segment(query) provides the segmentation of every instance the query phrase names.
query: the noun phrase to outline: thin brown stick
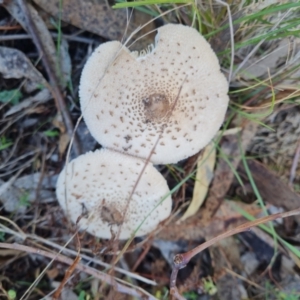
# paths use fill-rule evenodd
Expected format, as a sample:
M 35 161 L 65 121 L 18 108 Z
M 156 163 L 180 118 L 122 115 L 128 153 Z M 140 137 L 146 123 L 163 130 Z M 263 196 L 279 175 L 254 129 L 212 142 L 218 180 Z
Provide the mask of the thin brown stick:
M 57 109 L 62 115 L 66 128 L 68 134 L 71 138 L 74 128 L 73 125 L 72 120 L 69 113 L 63 96 L 59 87 L 58 80 L 52 64 L 50 63 L 49 58 L 46 54 L 43 44 L 33 21 L 25 0 L 17 0 L 23 12 L 27 22 L 28 26 L 28 30 L 30 35 L 42 58 L 42 61 L 49 78 L 50 82 L 50 90 L 54 98 Z M 74 151 L 77 156 L 81 155 L 81 147 L 75 134 L 73 143 L 74 147 Z
M 52 298 L 54 300 L 58 300 L 63 289 L 65 285 L 68 281 L 71 276 L 72 275 L 81 259 L 80 253 L 81 247 L 81 245 L 78 233 L 76 233 L 76 235 L 78 247 L 77 255 L 73 263 L 68 269 L 65 274 L 63 279 L 60 284 L 58 288 L 55 292 Z
M 63 34 L 63 38 L 70 41 L 75 41 L 77 42 L 86 44 L 97 43 L 96 39 L 84 37 L 73 35 Z M 31 36 L 28 34 L 9 34 L 11 35 L 6 35 L 0 36 L 0 42 L 1 42 L 12 40 L 18 40 L 31 39 Z M 51 32 L 51 36 L 55 39 L 57 39 L 59 34 Z
M 128 287 L 123 284 L 119 283 L 115 278 L 97 270 L 93 268 L 84 265 L 79 263 L 74 267 L 78 270 L 84 272 L 97 278 L 109 284 L 114 286 L 119 292 L 127 294 L 135 297 L 139 297 L 145 299 L 156 299 L 148 294 L 147 292 L 140 288 L 133 289 Z M 22 245 L 15 243 L 10 244 L 8 243 L 0 243 L 0 248 L 11 249 L 22 251 L 39 255 L 52 259 L 71 266 L 74 264 L 74 260 L 67 257 L 63 255 L 59 254 L 52 253 L 42 250 L 27 246 Z
M 170 279 L 170 293 L 178 299 L 184 299 L 178 293 L 176 285 L 177 276 L 179 269 L 184 268 L 193 257 L 197 254 L 219 241 L 235 234 L 243 232 L 250 229 L 252 227 L 268 222 L 272 221 L 278 218 L 284 218 L 296 215 L 300 215 L 300 208 L 298 208 L 287 212 L 275 214 L 260 218 L 256 220 L 247 222 L 239 226 L 221 234 L 218 236 L 202 244 L 187 252 L 175 255 L 173 268 Z
M 52 298 L 54 300 L 58 300 L 60 295 L 62 291 L 62 290 L 70 277 L 76 268 L 81 259 L 78 252 L 78 256 L 75 259 L 73 263 L 68 269 L 66 272 L 64 277 L 60 284 L 58 289 L 55 292 Z
M 21 240 L 25 240 L 32 243 L 35 246 L 40 249 L 49 250 L 45 245 L 49 246 L 52 248 L 57 249 L 62 252 L 66 255 L 70 256 L 77 256 L 79 252 L 65 247 L 67 245 L 63 246 L 63 247 L 53 242 L 48 239 L 44 239 L 39 236 L 32 234 L 26 234 L 11 220 L 7 218 L 0 216 L 0 221 L 1 219 L 12 225 L 16 230 L 15 231 L 7 227 L 0 223 L 0 230 L 13 236 Z M 115 270 L 120 273 L 129 277 L 130 278 L 138 280 L 150 285 L 158 285 L 155 281 L 149 279 L 141 276 L 136 273 L 129 272 L 121 268 L 115 267 Z M 104 267 L 106 269 L 110 269 L 111 265 L 102 261 L 98 259 L 81 253 L 80 255 L 82 260 L 83 259 L 90 262 L 88 263 L 93 263 L 98 266 Z M 142 242 L 136 245 L 142 246 Z M 90 251 L 85 251 L 88 252 Z
M 19 25 L 13 25 L 9 26 L 0 26 L 0 29 L 1 31 L 4 30 L 2 31 L 15 30 L 23 28 Z
M 138 267 L 140 264 L 142 262 L 149 251 L 151 247 L 151 243 L 148 243 L 141 254 L 136 261 L 133 267 L 131 268 L 132 272 L 135 272 Z
M 237 274 L 237 273 L 230 269 L 225 267 L 224 270 L 229 274 L 237 278 L 238 278 L 243 281 L 250 285 L 251 285 L 260 290 L 265 291 L 265 289 L 261 286 L 250 280 L 241 275 Z

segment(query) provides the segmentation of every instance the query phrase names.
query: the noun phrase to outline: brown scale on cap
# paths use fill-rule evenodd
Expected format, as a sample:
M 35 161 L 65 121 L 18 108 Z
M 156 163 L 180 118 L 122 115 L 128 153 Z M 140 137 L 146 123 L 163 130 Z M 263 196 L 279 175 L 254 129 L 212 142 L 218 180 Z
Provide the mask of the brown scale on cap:
M 155 93 L 148 96 L 147 96 L 141 101 L 144 105 L 144 114 L 146 118 L 146 123 L 149 122 L 154 122 L 159 121 L 165 117 L 166 117 L 171 113 L 171 109 L 170 104 L 165 94 L 161 94 Z
M 115 225 L 119 226 L 123 224 L 123 216 L 121 212 L 117 209 L 115 205 L 111 205 L 107 206 L 104 204 L 103 206 L 102 204 L 100 216 L 103 222 L 105 223 L 105 222 L 109 224 L 107 225 Z
M 117 151 L 126 151 L 126 153 L 146 159 L 149 155 L 159 136 L 160 140 L 150 160 L 154 163 L 175 163 L 194 154 L 207 145 L 217 132 L 222 124 L 228 104 L 228 85 L 224 76 L 220 71 L 219 63 L 215 54 L 208 43 L 195 29 L 181 25 L 168 24 L 159 28 L 152 51 L 143 52 L 140 56 L 135 52 L 131 52 L 119 42 L 110 42 L 100 45 L 89 59 L 82 73 L 80 88 L 80 99 L 83 116 L 88 127 L 95 139 L 105 147 L 111 148 Z

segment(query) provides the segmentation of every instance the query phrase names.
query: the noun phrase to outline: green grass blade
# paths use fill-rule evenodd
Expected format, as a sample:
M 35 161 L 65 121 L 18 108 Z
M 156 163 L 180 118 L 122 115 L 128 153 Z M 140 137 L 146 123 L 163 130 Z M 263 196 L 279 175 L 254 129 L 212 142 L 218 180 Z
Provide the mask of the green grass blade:
M 125 8 L 142 6 L 147 5 L 162 5 L 181 4 L 192 4 L 194 3 L 190 0 L 147 0 L 143 1 L 125 2 L 118 3 L 111 7 L 115 9 Z

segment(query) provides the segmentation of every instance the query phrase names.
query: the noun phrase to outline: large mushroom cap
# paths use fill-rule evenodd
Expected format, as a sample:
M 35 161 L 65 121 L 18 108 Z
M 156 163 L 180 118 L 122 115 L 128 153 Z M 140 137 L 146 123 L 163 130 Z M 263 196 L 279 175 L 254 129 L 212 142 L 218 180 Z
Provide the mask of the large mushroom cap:
M 140 159 L 117 153 L 113 151 L 102 149 L 82 155 L 70 162 L 62 171 L 59 176 L 57 184 L 56 193 L 60 204 L 71 220 L 75 223 L 79 220 L 78 225 L 80 229 L 86 230 L 93 235 L 103 238 L 110 238 L 118 233 L 120 227 L 119 239 L 128 239 L 143 221 L 144 222 L 137 232 L 136 236 L 142 236 L 154 230 L 159 223 L 170 215 L 172 202 L 170 195 L 160 203 L 163 198 L 170 192 L 165 180 L 161 174 L 155 169 L 151 163 L 148 163 L 142 176 L 130 200 L 128 200 L 135 184 L 144 166 L 145 162 Z
M 151 159 L 152 163 L 175 163 L 194 154 L 207 145 L 219 129 L 224 119 L 228 103 L 228 85 L 224 76 L 221 72 L 217 57 L 205 39 L 193 28 L 181 25 L 174 25 L 170 24 L 159 28 L 156 38 L 154 48 L 151 52 L 146 52 L 139 56 L 135 52 L 131 52 L 119 42 L 110 42 L 100 45 L 88 60 L 83 70 L 80 85 L 80 100 L 84 119 L 94 138 L 103 146 L 143 158 L 147 158 L 162 131 L 162 135 Z

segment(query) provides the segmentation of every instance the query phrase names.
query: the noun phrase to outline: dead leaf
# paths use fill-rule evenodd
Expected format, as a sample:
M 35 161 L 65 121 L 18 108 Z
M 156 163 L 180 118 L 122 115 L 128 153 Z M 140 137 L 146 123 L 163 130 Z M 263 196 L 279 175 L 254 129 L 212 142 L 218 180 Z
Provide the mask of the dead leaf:
M 70 136 L 66 133 L 64 133 L 60 135 L 59 140 L 59 148 L 58 146 L 60 156 L 62 156 L 66 149 L 70 141 Z
M 271 48 L 269 45 L 269 53 L 265 53 L 262 57 L 257 57 L 250 58 L 240 72 L 242 73 L 242 77 L 246 79 L 251 79 L 259 77 L 267 77 L 270 71 L 272 75 L 283 63 L 286 65 L 290 65 L 294 64 L 298 61 L 299 57 L 300 49 L 300 39 L 298 38 L 293 39 L 289 38 L 284 38 L 284 39 L 274 42 Z M 289 78 L 297 78 L 297 74 L 299 77 L 299 70 L 295 69 L 296 74 L 293 74 L 293 76 L 289 76 Z M 290 79 L 285 81 L 284 80 L 285 84 L 291 84 L 295 81 Z
M 62 118 L 62 115 L 61 114 L 57 114 L 54 119 L 53 118 L 52 124 L 59 129 L 62 134 L 66 132 L 66 128 Z
M 26 206 L 35 201 L 37 196 L 38 196 L 39 201 L 47 200 L 51 199 L 55 199 L 54 191 L 57 179 L 57 175 L 53 175 L 45 176 L 41 179 L 42 173 L 34 173 L 34 174 L 21 177 L 17 179 L 12 182 L 5 182 L 0 179 L 0 184 L 1 188 L 6 186 L 6 188 L 1 191 L 0 196 L 0 202 L 2 202 L 6 211 L 9 212 L 22 212 L 26 210 Z
M 39 15 L 35 8 L 29 3 L 27 3 L 28 10 L 37 33 L 40 37 L 41 42 L 43 46 L 43 55 L 47 56 L 47 57 L 53 68 L 56 72 L 56 76 L 60 81 L 61 86 L 65 87 L 67 82 L 69 78 L 69 71 L 66 72 L 66 69 L 62 69 L 62 66 L 66 66 L 65 61 L 69 59 L 70 60 L 68 53 L 65 51 L 65 47 L 62 46 L 58 54 L 54 43 L 51 35 L 45 23 Z M 3 3 L 4 6 L 9 12 L 21 25 L 27 32 L 30 32 L 30 26 L 27 22 L 27 18 L 19 4 L 19 2 L 15 0 L 10 0 Z M 49 4 L 45 4 L 46 7 Z M 67 77 L 64 76 L 67 75 Z
M 63 122 L 61 114 L 57 114 L 55 118 L 53 119 L 52 124 L 60 130 L 59 144 L 58 147 L 59 153 L 61 157 L 66 150 L 71 138 L 69 134 L 66 132 L 66 128 L 64 122 Z M 91 150 L 90 148 L 89 150 Z
M 216 150 L 214 144 L 210 143 L 205 149 L 202 155 L 197 163 L 197 170 L 192 200 L 188 208 L 180 220 L 183 221 L 193 215 L 197 213 L 198 210 L 203 203 L 207 194 L 209 186 L 213 177 L 213 170 L 215 165 L 216 157 Z
M 58 268 L 54 267 L 55 268 L 49 269 L 47 270 L 46 273 L 49 279 L 52 280 L 56 278 L 59 274 L 60 273 Z
M 119 9 L 113 10 L 106 1 L 76 0 L 66 0 L 62 1 L 62 9 L 60 9 L 59 0 L 34 0 L 34 2 L 44 10 L 57 18 L 61 17 L 63 21 L 71 24 L 80 28 L 94 33 L 111 40 L 123 40 L 131 34 L 135 29 L 149 21 L 152 18 L 148 15 L 139 11 L 134 10 L 134 11 L 123 9 Z M 150 35 L 144 39 L 143 48 L 152 42 L 153 36 Z M 140 36 L 154 29 L 153 21 L 149 26 L 140 33 Z M 130 22 L 128 23 L 129 18 L 130 18 Z
M 62 87 L 66 87 L 71 80 L 72 66 L 71 58 L 69 52 L 69 45 L 66 39 L 62 38 L 64 37 L 62 36 L 59 54 L 59 62 L 60 70 L 59 79 L 62 85 Z M 57 70 L 57 65 L 56 68 Z
M 4 78 L 16 78 L 14 79 L 26 78 L 27 80 L 24 86 L 25 90 L 30 93 L 35 90 L 41 86 L 46 86 L 46 81 L 41 73 L 38 71 L 36 69 L 28 58 L 20 50 L 4 47 L 0 47 L 0 72 Z
M 122 37 L 127 24 L 127 16 L 125 10 L 113 10 L 106 1 L 93 1 L 71 0 L 64 0 L 62 3 L 62 7 L 60 10 L 60 0 L 34 0 L 34 2 L 44 10 L 57 18 L 61 17 L 63 21 L 78 27 L 95 33 L 106 38 L 116 40 L 120 40 Z
M 33 96 L 31 96 L 23 100 L 18 104 L 13 106 L 5 113 L 4 117 L 7 117 L 18 112 L 26 109 L 27 108 L 32 107 L 37 104 L 42 103 L 44 103 L 53 98 L 49 90 L 45 88 L 37 93 Z
M 208 224 L 214 215 L 218 209 L 226 194 L 230 186 L 235 175 L 231 168 L 236 169 L 241 159 L 241 151 L 246 151 L 249 144 L 255 135 L 257 130 L 258 124 L 248 121 L 244 121 L 246 122 L 240 136 L 236 135 L 230 135 L 222 137 L 221 156 L 218 161 L 216 169 L 214 173 L 214 178 L 204 207 L 202 208 L 201 215 L 202 218 L 207 220 Z M 227 163 L 230 162 L 230 165 Z
M 299 103 L 287 103 L 289 102 L 276 106 L 272 113 L 267 116 L 263 121 L 268 127 L 260 126 L 255 137 L 248 148 L 249 152 L 254 155 L 260 156 L 263 163 L 270 168 L 276 169 L 279 176 L 283 178 L 291 178 L 291 167 L 297 167 L 293 176 L 295 183 L 300 180 L 300 164 L 293 164 L 293 160 L 296 155 L 299 144 L 300 130 L 300 107 Z M 291 94 L 298 90 L 292 91 L 283 91 L 276 95 L 276 99 L 281 101 L 286 100 L 291 97 Z M 300 97 L 295 94 L 294 97 Z
M 290 47 L 290 43 L 288 38 L 287 38 L 280 41 L 276 47 L 269 52 L 271 53 L 266 53 L 262 58 L 254 57 L 251 59 L 249 59 L 245 65 L 240 71 L 244 79 L 250 79 L 268 75 L 268 71 L 272 71 L 270 72 L 273 73 L 280 60 L 285 57 L 286 59 L 289 54 Z
M 288 210 L 292 210 L 298 208 L 300 205 L 300 196 L 289 188 L 279 177 L 268 169 L 262 164 L 254 160 L 250 160 L 247 162 L 256 185 L 263 200 L 278 207 L 282 207 Z M 246 180 L 247 176 L 244 168 L 241 164 L 238 169 L 239 172 Z M 300 219 L 298 215 L 294 217 L 300 224 Z
M 157 234 L 157 238 L 166 240 L 167 241 L 180 240 L 180 239 L 189 241 L 190 240 L 196 240 L 204 237 L 208 240 L 228 230 L 236 227 L 248 221 L 236 211 L 231 204 L 230 201 L 223 201 L 219 209 L 212 220 L 208 224 L 205 219 L 199 217 L 199 215 L 197 214 L 186 220 L 177 224 L 176 220 L 167 225 Z M 246 205 L 248 204 L 239 203 L 235 205 L 237 205 L 247 212 L 253 216 L 257 216 L 262 211 L 256 204 Z

